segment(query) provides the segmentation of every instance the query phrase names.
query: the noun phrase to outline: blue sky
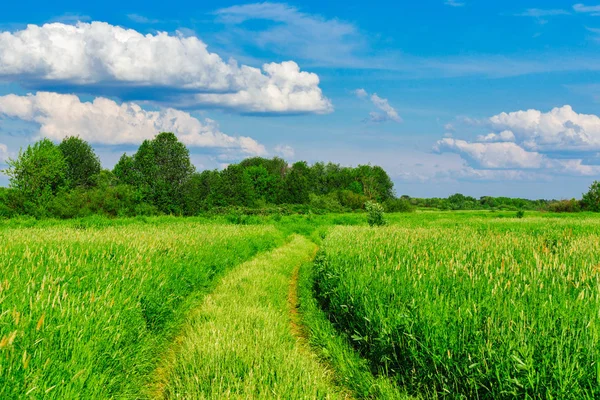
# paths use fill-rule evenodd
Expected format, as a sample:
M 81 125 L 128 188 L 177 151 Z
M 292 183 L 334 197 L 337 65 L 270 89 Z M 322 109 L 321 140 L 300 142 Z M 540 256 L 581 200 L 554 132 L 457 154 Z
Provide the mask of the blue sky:
M 289 160 L 332 161 L 347 165 L 370 163 L 384 166 L 394 180 L 397 193 L 415 196 L 445 196 L 458 192 L 475 196 L 502 195 L 534 198 L 577 198 L 600 173 L 600 4 L 559 1 L 505 1 L 433 0 L 393 3 L 373 1 L 259 3 L 247 2 L 118 2 L 109 0 L 87 4 L 78 1 L 13 3 L 4 6 L 0 19 L 0 164 L 42 136 L 58 141 L 66 135 L 77 134 L 93 144 L 106 167 L 111 167 L 123 152 L 133 152 L 141 141 L 163 130 L 173 130 L 190 149 L 197 169 L 218 168 L 252 155 L 282 156 Z M 7 177 L 0 175 L 0 184 L 8 184 Z

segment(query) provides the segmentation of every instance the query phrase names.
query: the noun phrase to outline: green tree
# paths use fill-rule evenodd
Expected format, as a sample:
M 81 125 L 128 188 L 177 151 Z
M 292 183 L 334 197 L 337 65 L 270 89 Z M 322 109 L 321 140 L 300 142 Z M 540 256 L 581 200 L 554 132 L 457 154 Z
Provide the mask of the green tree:
M 123 154 L 113 169 L 113 173 L 120 183 L 135 186 L 139 186 L 141 182 L 140 174 L 138 172 L 135 168 L 134 161 L 134 157 Z
M 590 187 L 587 193 L 583 194 L 582 203 L 584 209 L 589 211 L 600 212 L 600 181 L 594 181 Z
M 159 134 L 152 140 L 146 140 L 141 144 L 131 161 L 125 154 L 115 168 L 115 175 L 126 182 L 135 186 L 140 190 L 146 200 L 152 203 L 161 211 L 167 213 L 177 213 L 181 211 L 183 185 L 195 170 L 189 158 L 189 150 L 177 138 L 173 133 L 164 132 Z
M 203 209 L 207 208 L 211 205 L 207 201 L 211 193 L 215 188 L 217 180 L 220 179 L 218 171 L 213 171 L 207 170 L 200 173 L 194 172 L 184 184 L 182 188 L 182 203 L 183 213 L 186 215 L 199 215 Z
M 63 155 L 57 146 L 48 139 L 43 139 L 27 147 L 26 151 L 20 151 L 18 157 L 7 161 L 8 167 L 4 172 L 10 177 L 10 186 L 22 194 L 25 200 L 39 206 L 45 204 L 61 189 L 65 187 L 66 182 L 67 164 Z
M 215 206 L 241 206 L 250 207 L 254 206 L 256 200 L 256 196 L 254 192 L 252 182 L 249 176 L 240 165 L 232 164 L 219 173 L 219 179 L 214 179 L 214 185 L 211 189 L 211 193 L 209 197 L 209 204 Z
M 301 161 L 293 164 L 291 168 L 286 176 L 284 194 L 285 202 L 292 204 L 307 204 L 309 201 L 309 184 L 310 170 L 306 162 Z
M 69 187 L 91 187 L 96 185 L 95 181 L 102 168 L 99 159 L 90 145 L 85 141 L 78 137 L 71 136 L 64 139 L 58 146 L 64 157 L 67 166 L 65 177 Z

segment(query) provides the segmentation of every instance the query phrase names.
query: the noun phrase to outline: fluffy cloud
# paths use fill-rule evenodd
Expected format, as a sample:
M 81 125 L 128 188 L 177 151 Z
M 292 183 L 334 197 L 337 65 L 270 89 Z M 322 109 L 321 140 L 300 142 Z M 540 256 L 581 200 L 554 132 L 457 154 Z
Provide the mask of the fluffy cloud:
M 299 71 L 299 66 L 293 61 L 267 64 L 263 66 L 266 76 L 259 73 L 254 77 L 257 81 L 234 93 L 212 94 L 197 94 L 194 98 L 194 102 L 205 105 L 230 108 L 250 113 L 325 113 L 333 110 L 331 103 L 322 94 L 319 84 L 319 79 L 317 75 Z
M 536 110 L 519 111 L 499 114 L 489 119 L 494 129 L 511 131 L 516 136 L 516 141 L 522 143 L 523 147 L 529 150 L 542 151 L 595 151 L 600 150 L 600 117 L 593 115 L 579 114 L 574 111 L 571 106 L 566 105 L 560 108 L 555 108 L 546 113 Z
M 515 137 L 513 132 L 506 130 L 499 133 L 490 133 L 486 135 L 481 135 L 477 137 L 477 141 L 482 142 L 515 142 Z
M 293 159 L 295 156 L 295 149 L 288 145 L 279 145 L 274 148 L 276 153 L 280 155 L 286 159 Z
M 119 104 L 107 98 L 97 98 L 92 102 L 81 102 L 78 96 L 44 92 L 39 92 L 34 95 L 21 96 L 13 95 L 0 96 L 0 117 L 16 118 L 21 120 L 34 122 L 40 125 L 39 135 L 58 141 L 67 136 L 78 136 L 92 143 L 116 145 L 123 144 L 140 144 L 143 140 L 153 138 L 158 132 L 167 131 L 175 133 L 183 143 L 191 147 L 205 147 L 229 149 L 236 149 L 248 154 L 266 155 L 265 148 L 250 137 L 232 137 L 221 132 L 217 123 L 207 118 L 202 122 L 188 113 L 169 108 L 158 111 L 147 111 L 134 103 L 125 103 Z
M 436 143 L 434 150 L 439 152 L 448 151 L 455 152 L 474 162 L 479 166 L 488 169 L 536 169 L 542 167 L 545 161 L 545 157 L 539 153 L 529 152 L 514 143 L 509 142 L 483 143 L 472 143 L 462 140 L 457 140 L 450 138 L 444 138 Z
M 447 138 L 438 141 L 433 148 L 438 153 L 456 153 L 468 162 L 469 166 L 460 172 L 474 177 L 487 175 L 494 170 L 507 170 L 524 172 L 534 170 L 541 176 L 567 175 L 586 176 L 600 175 L 600 166 L 597 161 L 600 148 L 600 117 L 594 115 L 578 114 L 568 105 L 545 113 L 537 110 L 520 111 L 495 115 L 488 120 L 488 124 L 495 132 L 477 137 L 476 142 Z M 523 175 L 515 174 L 515 178 Z
M 402 122 L 402 118 L 398 114 L 396 110 L 390 105 L 388 99 L 382 98 L 380 97 L 375 93 L 370 96 L 370 100 L 374 106 L 383 112 L 370 112 L 368 120 L 372 122 L 379 122 L 394 121 L 399 123 Z M 364 89 L 360 88 L 353 91 L 356 96 L 361 99 L 369 97 L 368 92 Z
M 201 106 L 205 105 L 228 108 L 244 112 L 302 113 L 326 113 L 332 111 L 331 102 L 322 95 L 317 74 L 300 71 L 297 64 L 292 61 L 279 64 L 265 64 L 262 69 L 237 64 L 234 60 L 226 62 L 217 54 L 209 52 L 205 43 L 195 37 L 172 36 L 164 32 L 144 35 L 134 30 L 126 29 L 101 22 L 71 24 L 54 23 L 41 26 L 29 25 L 22 31 L 0 33 L 0 78 L 42 83 L 65 84 L 93 88 L 105 85 L 124 89 L 133 87 L 160 88 L 167 90 L 191 92 L 186 101 L 195 101 L 187 106 Z

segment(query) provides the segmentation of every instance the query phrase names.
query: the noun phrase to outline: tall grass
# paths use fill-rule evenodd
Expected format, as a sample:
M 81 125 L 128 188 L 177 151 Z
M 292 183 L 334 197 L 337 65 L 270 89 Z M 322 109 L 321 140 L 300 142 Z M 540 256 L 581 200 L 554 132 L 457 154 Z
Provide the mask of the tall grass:
M 29 397 L 66 399 L 77 398 L 137 398 L 186 311 L 213 286 L 213 281 L 225 271 L 258 253 L 283 243 L 283 237 L 275 228 L 262 226 L 246 227 L 203 225 L 184 220 L 168 223 L 145 224 L 141 220 L 113 226 L 104 219 L 98 228 L 91 221 L 66 225 L 60 224 L 27 228 L 7 228 L 0 230 L 0 399 Z
M 195 311 L 174 351 L 176 355 L 165 368 L 165 374 L 160 397 L 169 398 L 198 399 L 325 399 L 346 398 L 345 393 L 333 385 L 328 373 L 308 350 L 303 348 L 292 334 L 293 330 L 289 299 L 293 270 L 301 264 L 310 261 L 316 249 L 316 245 L 297 235 L 290 243 L 241 265 L 223 279 L 214 292 L 207 296 L 202 306 Z
M 522 398 L 591 399 L 600 397 L 600 221 L 592 218 L 564 219 L 472 219 L 462 222 L 448 214 L 417 223 L 422 216 L 407 217 L 408 225 L 375 229 L 360 227 L 340 227 L 333 229 L 324 242 L 316 263 L 315 280 L 319 301 L 337 327 L 347 334 L 361 354 L 368 359 L 374 373 L 391 375 L 411 393 L 448 398 Z

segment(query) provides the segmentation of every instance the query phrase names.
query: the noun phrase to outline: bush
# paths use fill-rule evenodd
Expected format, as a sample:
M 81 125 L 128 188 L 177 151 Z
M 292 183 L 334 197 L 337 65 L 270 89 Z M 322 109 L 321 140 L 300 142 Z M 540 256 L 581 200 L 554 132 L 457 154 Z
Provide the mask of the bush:
M 384 202 L 384 207 L 386 212 L 392 213 L 401 212 L 411 212 L 415 211 L 415 207 L 412 205 L 408 199 L 400 198 L 392 198 L 394 199 L 389 199 Z
M 310 206 L 317 209 L 326 211 L 331 212 L 343 212 L 346 210 L 341 205 L 339 200 L 335 194 L 321 195 L 321 196 L 311 193 L 309 196 L 309 202 Z
M 368 199 L 366 196 L 359 194 L 353 192 L 349 190 L 342 190 L 337 193 L 339 203 L 344 207 L 349 208 L 353 210 L 358 210 L 363 208 L 365 204 Z
M 548 211 L 560 213 L 567 213 L 580 212 L 582 209 L 581 205 L 579 201 L 575 199 L 569 200 L 563 200 L 550 203 L 547 207 Z
M 516 214 L 516 218 L 521 219 L 524 217 L 525 212 L 522 210 L 518 210 Z
M 365 203 L 365 208 L 367 212 L 367 221 L 370 226 L 382 226 L 386 224 L 384 216 L 384 210 L 383 206 L 375 202 L 369 201 Z

